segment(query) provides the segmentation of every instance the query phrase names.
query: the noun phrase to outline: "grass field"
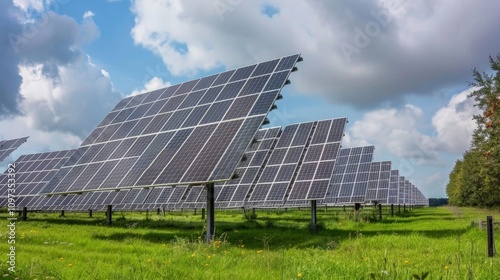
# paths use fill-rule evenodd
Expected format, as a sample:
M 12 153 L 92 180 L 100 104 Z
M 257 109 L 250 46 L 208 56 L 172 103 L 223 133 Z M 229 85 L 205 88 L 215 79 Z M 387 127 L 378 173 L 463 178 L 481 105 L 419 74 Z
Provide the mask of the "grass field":
M 150 213 L 146 221 L 146 213 L 128 213 L 114 212 L 114 226 L 106 226 L 104 213 L 94 213 L 94 218 L 89 218 L 87 213 L 66 213 L 65 217 L 59 217 L 59 213 L 29 213 L 29 221 L 17 221 L 15 251 L 16 262 L 15 273 L 9 272 L 8 255 L 9 251 L 7 213 L 1 213 L 0 218 L 5 225 L 0 232 L 0 253 L 4 256 L 0 268 L 5 279 L 141 279 L 367 279 L 500 279 L 500 261 L 499 257 L 487 258 L 486 231 L 470 227 L 471 221 L 491 215 L 500 219 L 500 213 L 468 208 L 418 208 L 406 213 L 390 217 L 386 212 L 382 221 L 376 221 L 372 207 L 362 208 L 360 223 L 354 220 L 352 208 L 318 209 L 318 217 L 320 230 L 318 234 L 309 233 L 310 213 L 308 209 L 298 210 L 256 210 L 257 218 L 245 218 L 240 211 L 216 211 L 216 240 L 207 246 L 202 240 L 204 223 L 201 219 L 200 211 L 168 212 L 165 217 Z

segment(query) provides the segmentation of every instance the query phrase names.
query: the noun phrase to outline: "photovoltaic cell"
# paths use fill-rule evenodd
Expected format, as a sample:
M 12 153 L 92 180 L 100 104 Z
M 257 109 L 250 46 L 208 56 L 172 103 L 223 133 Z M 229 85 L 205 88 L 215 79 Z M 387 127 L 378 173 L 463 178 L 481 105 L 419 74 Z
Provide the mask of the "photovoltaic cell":
M 299 55 L 290 56 L 233 70 L 147 93 L 123 99 L 115 107 L 90 134 L 72 158 L 44 188 L 42 194 L 68 193 L 137 187 L 200 184 L 230 180 L 252 138 L 263 123 L 295 65 L 300 59 Z M 104 162 L 85 186 L 72 183 L 83 174 L 90 176 L 83 170 Z M 135 162 L 125 175 L 118 162 Z M 135 143 L 126 153 L 122 142 Z M 119 182 L 113 172 L 119 172 L 123 179 Z

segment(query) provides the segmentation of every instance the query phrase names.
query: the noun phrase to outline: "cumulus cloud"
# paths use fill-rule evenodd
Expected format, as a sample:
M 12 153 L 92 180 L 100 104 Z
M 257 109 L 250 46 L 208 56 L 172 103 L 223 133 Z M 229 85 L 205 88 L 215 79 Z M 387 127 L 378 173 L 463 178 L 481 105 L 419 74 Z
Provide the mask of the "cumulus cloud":
M 487 56 L 496 53 L 500 44 L 500 36 L 495 36 L 500 20 L 496 12 L 500 7 L 500 3 L 494 1 L 457 3 L 451 0 L 437 2 L 433 1 L 408 2 L 387 0 L 377 2 L 355 1 L 294 1 L 293 5 L 280 1 L 226 1 L 136 0 L 131 4 L 136 23 L 131 33 L 135 42 L 159 55 L 169 70 L 176 75 L 190 74 L 223 66 L 229 68 L 296 52 L 302 52 L 306 62 L 298 67 L 305 69 L 293 79 L 299 90 L 327 98 L 333 102 L 340 102 L 360 107 L 375 106 L 382 103 L 401 104 L 405 94 L 429 94 L 455 83 L 463 83 L 470 79 L 470 68 L 487 68 Z
M 38 1 L 16 0 L 15 4 L 10 0 L 0 2 L 0 35 L 4 34 L 0 43 L 0 54 L 2 73 L 0 77 L 0 116 L 4 118 L 0 123 L 0 127 L 10 125 L 9 134 L 6 138 L 32 130 L 28 135 L 37 134 L 46 140 L 50 136 L 73 143 L 81 141 L 122 96 L 112 85 L 109 74 L 92 63 L 89 58 L 82 50 L 83 45 L 99 37 L 99 30 L 93 20 L 94 13 L 88 10 L 82 17 L 82 22 L 78 23 L 72 18 L 45 9 L 49 7 L 51 1 L 44 1 L 45 5 L 37 6 Z M 33 17 L 32 10 L 37 11 L 37 16 Z M 19 126 L 11 126 L 15 122 Z M 60 137 L 63 133 L 67 137 Z M 46 142 L 60 142 L 52 140 Z
M 13 0 L 14 4 L 19 7 L 25 11 L 32 10 L 40 12 L 44 10 L 45 9 L 45 5 L 43 4 L 47 4 L 51 2 L 50 0 L 43 1 L 37 0 Z
M 470 146 L 472 138 L 472 132 L 477 126 L 476 122 L 471 117 L 474 115 L 480 114 L 480 110 L 474 106 L 474 100 L 466 97 L 475 89 L 469 89 L 453 96 L 449 102 L 448 105 L 438 110 L 432 119 L 432 124 L 435 128 L 437 132 L 437 138 L 441 145 L 448 152 L 456 154 L 464 153 Z
M 51 79 L 44 78 L 42 65 L 28 66 L 21 66 L 21 74 L 23 78 L 23 83 L 21 87 L 21 92 L 25 99 L 22 104 L 22 109 L 24 114 L 33 128 L 44 131 L 57 131 L 70 133 L 84 138 L 90 131 L 116 103 L 120 96 L 112 87 L 109 77 L 104 76 L 101 69 L 90 63 L 86 56 L 82 56 L 70 65 L 58 67 L 59 76 L 57 84 Z
M 430 125 L 425 123 L 423 110 L 416 106 L 408 104 L 400 108 L 380 109 L 366 113 L 361 120 L 355 122 L 348 130 L 345 143 L 349 146 L 372 144 L 398 157 L 410 159 L 417 164 L 440 164 L 442 160 L 442 153 L 447 153 L 455 155 L 460 155 L 468 149 L 476 125 L 471 116 L 481 113 L 474 105 L 474 101 L 466 96 L 474 89 L 469 89 L 452 96 L 448 104 L 435 112 Z M 427 126 L 431 126 L 433 131 L 429 131 L 427 134 L 423 132 Z
M 420 164 L 425 163 L 437 163 L 439 157 L 436 150 L 438 145 L 437 141 L 430 136 L 422 134 L 420 130 L 423 125 L 423 111 L 419 108 L 413 105 L 407 105 L 400 109 L 393 108 L 376 110 L 365 114 L 362 120 L 356 121 L 348 131 L 351 138 L 358 142 L 364 141 L 376 146 L 384 149 L 398 157 L 405 158 L 411 158 Z

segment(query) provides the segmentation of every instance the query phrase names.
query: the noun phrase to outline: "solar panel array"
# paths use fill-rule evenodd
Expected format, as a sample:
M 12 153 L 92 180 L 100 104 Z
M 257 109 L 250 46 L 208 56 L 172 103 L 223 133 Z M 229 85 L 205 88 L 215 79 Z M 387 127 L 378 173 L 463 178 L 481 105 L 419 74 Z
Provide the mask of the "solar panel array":
M 336 163 L 329 190 L 326 199 L 322 202 L 325 204 L 337 204 L 341 205 L 359 203 L 365 203 L 365 198 L 374 150 L 374 146 L 367 146 L 365 147 L 345 148 L 341 149 Z
M 76 152 L 43 191 L 44 194 L 65 193 L 149 186 L 197 184 L 230 180 L 243 154 L 256 132 L 260 128 L 278 96 L 296 62 L 301 60 L 299 54 L 236 69 L 143 94 L 126 98 L 119 102 L 116 106 L 91 133 Z
M 16 162 L 19 198 L 17 207 L 29 206 L 31 210 L 58 210 L 85 211 L 91 209 L 97 211 L 105 210 L 107 205 L 114 205 L 114 209 L 131 211 L 162 208 L 169 209 L 176 209 L 185 208 L 189 209 L 206 207 L 206 194 L 203 186 L 193 186 L 161 187 L 115 191 L 90 192 L 79 195 L 56 195 L 49 197 L 36 195 L 71 155 L 75 150 L 35 154 L 21 156 Z M 256 135 L 255 141 L 249 146 L 241 163 L 236 172 L 240 177 L 216 186 L 217 208 L 254 207 L 283 207 L 308 206 L 304 201 L 291 202 L 275 201 L 250 203 L 243 198 L 252 192 L 242 191 L 241 198 L 236 198 L 237 190 L 249 170 L 255 168 L 263 170 L 281 133 L 281 128 L 261 129 Z M 331 187 L 335 185 L 340 175 L 344 179 L 354 176 L 355 180 L 354 185 L 348 180 L 341 183 L 347 183 L 351 194 L 356 192 L 353 186 L 358 182 L 364 182 L 364 191 L 368 183 L 367 179 L 359 180 L 368 176 L 363 164 L 371 167 L 371 159 L 373 155 L 374 146 L 347 148 L 340 150 L 332 179 Z M 391 170 L 388 204 L 426 205 L 427 201 L 424 195 L 407 180 L 398 175 L 398 170 Z M 322 203 L 342 205 L 365 201 L 363 191 L 359 191 L 356 201 L 347 191 L 345 196 L 339 196 L 337 202 L 333 202 L 332 193 L 329 189 L 328 196 Z M 6 205 L 6 177 L 4 173 L 0 177 L 0 190 L 3 195 L 2 205 Z M 224 188 L 229 186 L 235 187 L 232 199 L 229 203 L 224 197 Z M 257 169 L 256 176 L 250 176 L 257 182 L 261 173 Z M 393 186 L 399 186 L 396 191 Z M 335 190 L 340 191 L 336 186 Z
M 15 150 L 27 141 L 28 137 L 22 137 L 24 138 L 20 138 L 8 140 L 0 140 L 0 162 L 1 162 L 6 158 Z
M 277 99 L 281 99 L 280 91 L 300 59 L 299 54 L 232 70 L 139 95 L 128 97 L 119 102 L 76 150 L 27 155 L 20 157 L 16 163 L 18 207 L 28 206 L 33 210 L 105 210 L 107 205 L 113 205 L 115 210 L 142 210 L 160 208 L 173 209 L 206 207 L 207 198 L 204 183 L 215 183 L 215 205 L 219 208 L 250 207 L 282 207 L 307 206 L 309 200 L 321 200 L 327 204 L 344 204 L 369 202 L 414 204 L 426 202 L 425 196 L 396 170 L 391 170 L 391 162 L 372 162 L 374 146 L 344 149 L 339 150 L 347 119 L 345 118 L 295 124 L 283 128 L 259 129 Z M 0 161 L 14 149 L 26 141 L 27 137 L 8 141 L 0 141 Z M 7 189 L 7 176 L 0 174 L 0 198 L 4 206 Z
M 34 202 L 39 199 L 38 195 L 43 188 L 55 175 L 61 166 L 68 160 L 75 150 L 66 150 L 62 151 L 50 152 L 32 154 L 20 156 L 15 162 L 15 183 L 16 206 L 21 207 L 30 205 L 34 205 Z M 2 201 L 0 205 L 6 205 L 8 185 L 7 184 L 7 173 L 0 175 L 0 197 Z
M 287 166 L 293 166 L 292 172 L 286 173 L 287 180 L 272 178 L 277 183 L 281 184 L 286 183 L 279 199 L 259 202 L 251 205 L 262 206 L 266 203 L 273 202 L 283 205 L 286 196 L 292 188 L 292 179 L 303 178 L 298 182 L 304 182 L 308 179 L 311 183 L 327 181 L 328 185 L 345 126 L 346 118 L 298 124 L 287 126 L 282 133 L 280 128 L 261 129 L 255 136 L 255 141 L 248 147 L 240 164 L 236 170 L 237 178 L 228 181 L 217 185 L 215 189 L 216 207 L 221 208 L 231 208 L 247 206 L 255 190 L 253 186 L 259 182 L 269 165 L 270 160 L 275 156 L 272 166 L 277 166 L 278 177 L 281 170 L 289 170 Z M 180 208 L 201 208 L 206 206 L 206 193 L 203 186 L 178 186 L 174 188 L 166 187 L 149 189 L 142 199 L 129 200 L 125 199 L 120 201 L 110 200 L 110 196 L 127 191 L 111 192 L 106 198 L 114 203 L 118 203 L 115 209 L 136 210 L 142 207 L 149 209 L 153 207 Z M 83 200 L 89 195 L 85 195 L 72 202 L 79 211 L 89 207 L 105 209 L 104 195 L 94 195 L 93 199 Z M 302 164 L 314 165 L 312 176 L 300 175 Z M 160 194 L 161 191 L 178 192 L 177 196 L 167 197 Z M 311 192 L 313 194 L 317 185 L 310 184 Z M 301 170 L 311 175 L 311 168 Z M 130 190 L 129 193 L 138 193 L 137 190 Z M 298 154 L 297 151 L 296 147 L 301 147 Z M 279 154 L 275 153 L 278 148 Z

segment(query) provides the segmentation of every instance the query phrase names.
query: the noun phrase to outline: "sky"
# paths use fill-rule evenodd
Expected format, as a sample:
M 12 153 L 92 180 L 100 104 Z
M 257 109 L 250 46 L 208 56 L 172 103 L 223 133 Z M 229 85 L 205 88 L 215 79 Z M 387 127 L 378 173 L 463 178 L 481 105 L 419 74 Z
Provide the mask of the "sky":
M 297 53 L 304 58 L 290 78 L 291 82 L 282 92 L 284 99 L 277 102 L 278 109 L 270 113 L 271 126 L 282 126 L 293 123 L 341 117 L 348 117 L 349 121 L 343 141 L 343 147 L 375 145 L 374 161 L 392 160 L 392 168 L 398 170 L 428 197 L 446 197 L 446 183 L 455 162 L 468 149 L 475 126 L 472 116 L 480 113 L 468 95 L 471 91 L 472 69 L 489 72 L 488 56 L 500 53 L 500 2 L 491 0 L 480 1 L 430 0 L 408 2 L 399 0 L 359 1 L 212 0 L 206 1 L 182 0 L 112 0 L 90 1 L 64 0 L 1 0 L 0 8 L 0 140 L 29 136 L 29 140 L 3 163 L 13 161 L 22 154 L 76 148 L 118 101 L 126 96 L 159 88 L 230 69 Z

